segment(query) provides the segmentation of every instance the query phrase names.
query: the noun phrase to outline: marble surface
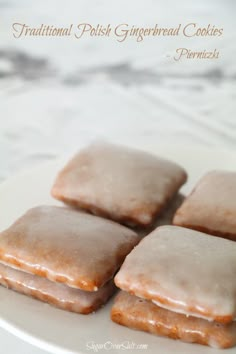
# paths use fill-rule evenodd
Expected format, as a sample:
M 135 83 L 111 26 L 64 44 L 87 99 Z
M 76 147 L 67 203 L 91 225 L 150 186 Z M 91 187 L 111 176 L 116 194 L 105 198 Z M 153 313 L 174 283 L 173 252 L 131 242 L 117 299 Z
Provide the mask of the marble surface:
M 199 0 L 191 3 L 187 0 L 134 1 L 129 4 L 124 0 L 118 2 L 105 0 L 83 1 L 70 0 L 66 1 L 58 0 L 35 2 L 33 6 L 31 0 L 0 0 L 1 19 L 0 64 L 0 182 L 17 172 L 40 162 L 77 149 L 81 144 L 94 137 L 105 137 L 127 141 L 139 139 L 162 143 L 179 144 L 197 144 L 205 146 L 234 149 L 236 145 L 236 59 L 236 39 L 235 22 L 236 2 L 232 0 Z M 103 23 L 119 24 L 125 22 L 130 25 L 143 26 L 150 26 L 157 23 L 161 26 L 174 26 L 181 23 L 195 22 L 204 27 L 209 23 L 224 28 L 223 37 L 178 38 L 168 37 L 148 38 L 138 43 L 131 38 L 121 44 L 113 38 L 83 38 L 79 40 L 64 38 L 14 38 L 12 28 L 13 22 L 20 22 L 36 27 L 42 23 L 57 26 L 66 26 L 71 23 L 87 22 L 92 24 Z M 195 50 L 212 49 L 216 48 L 220 50 L 220 58 L 216 60 L 196 60 L 185 59 L 177 62 L 173 60 L 173 55 L 177 47 L 186 47 Z
M 126 142 L 133 141 L 176 144 L 205 146 L 236 150 L 236 26 L 235 21 L 236 1 L 232 0 L 178 0 L 113 1 L 107 0 L 52 0 L 48 1 L 12 0 L 0 0 L 0 182 L 25 169 L 63 154 L 72 152 L 92 138 L 102 137 Z M 138 43 L 131 38 L 121 44 L 113 38 L 83 38 L 79 40 L 64 38 L 13 38 L 12 26 L 13 22 L 21 22 L 37 28 L 42 23 L 57 26 L 66 26 L 84 22 L 116 25 L 122 23 L 139 26 L 150 26 L 157 23 L 161 26 L 174 26 L 194 22 L 203 27 L 210 24 L 225 28 L 221 38 L 203 37 L 186 38 L 180 37 L 147 38 Z M 173 60 L 174 51 L 180 47 L 185 47 L 195 50 L 220 50 L 220 58 L 216 60 Z M 28 348 L 24 353 L 32 353 Z

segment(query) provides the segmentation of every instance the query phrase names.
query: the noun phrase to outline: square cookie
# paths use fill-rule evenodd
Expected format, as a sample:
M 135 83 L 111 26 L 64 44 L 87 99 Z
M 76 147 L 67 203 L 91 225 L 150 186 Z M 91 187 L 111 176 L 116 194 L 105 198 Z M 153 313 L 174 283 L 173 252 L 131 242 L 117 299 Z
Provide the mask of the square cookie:
M 115 283 L 119 288 L 139 297 L 151 300 L 156 304 L 169 310 L 223 323 L 232 322 L 236 316 L 236 246 L 235 242 L 204 234 L 200 232 L 175 226 L 161 226 L 143 239 L 140 243 L 126 258 L 120 270 L 115 277 Z
M 213 171 L 203 176 L 191 193 L 177 211 L 172 222 L 176 225 L 190 228 L 205 232 L 210 234 L 234 240 L 236 240 L 236 172 L 218 171 Z
M 94 143 L 80 151 L 62 170 L 58 175 L 52 189 L 52 196 L 64 202 L 80 208 L 85 209 L 95 214 L 107 217 L 114 220 L 131 225 L 139 225 L 148 226 L 154 221 L 155 217 L 161 213 L 167 204 L 174 196 L 187 178 L 186 173 L 181 167 L 174 163 L 157 157 L 148 153 L 122 146 L 99 142 Z
M 164 336 L 174 339 L 179 339 L 186 342 L 206 345 L 217 348 L 228 348 L 234 346 L 236 343 L 236 323 L 235 321 L 229 324 L 222 324 L 206 320 L 199 318 L 176 313 L 157 306 L 150 301 L 145 300 L 121 291 L 117 296 L 111 311 L 111 318 L 114 322 L 127 327 L 152 333 L 157 335 Z
M 93 292 L 85 291 L 78 289 L 59 283 L 53 282 L 43 277 L 31 274 L 0 264 L 0 284 L 7 288 L 11 289 L 34 298 L 50 304 L 64 310 L 70 311 L 83 314 L 88 314 L 95 311 L 104 304 L 106 303 L 116 290 L 113 280 L 111 280 L 97 291 Z
M 48 206 L 41 206 L 31 209 L 6 230 L 0 233 L 0 262 L 23 271 L 47 278 L 52 281 L 63 283 L 69 286 L 88 291 L 95 291 L 109 281 L 120 266 L 126 256 L 139 241 L 139 237 L 131 230 L 123 226 L 112 221 L 64 207 Z

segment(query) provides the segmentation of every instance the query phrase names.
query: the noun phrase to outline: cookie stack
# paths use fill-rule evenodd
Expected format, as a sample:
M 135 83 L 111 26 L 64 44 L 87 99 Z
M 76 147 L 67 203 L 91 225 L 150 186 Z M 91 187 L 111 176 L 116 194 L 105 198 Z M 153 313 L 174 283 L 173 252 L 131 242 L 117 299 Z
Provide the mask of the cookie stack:
M 173 163 L 141 151 L 105 143 L 93 143 L 78 153 L 59 173 L 52 189 L 52 195 L 65 203 L 68 207 L 56 206 L 39 206 L 31 209 L 6 230 L 0 234 L 0 284 L 17 291 L 69 311 L 86 314 L 93 312 L 106 302 L 116 289 L 113 280 L 114 275 L 120 267 L 126 256 L 141 239 L 136 232 L 120 224 L 140 226 L 148 228 L 174 198 L 179 188 L 186 181 L 186 173 L 182 168 Z
M 161 226 L 141 241 L 137 247 L 129 254 L 115 278 L 115 283 L 122 291 L 118 296 L 112 309 L 111 316 L 113 321 L 123 325 L 176 339 L 181 339 L 188 342 L 195 342 L 220 348 L 227 348 L 236 344 L 236 296 L 236 282 L 235 278 L 236 270 L 236 243 L 223 239 L 207 235 L 200 232 L 174 226 Z
M 10 228 L 0 234 L 0 283 L 9 288 L 34 297 L 66 310 L 85 314 L 95 311 L 108 300 L 115 290 L 113 276 L 122 263 L 125 257 L 138 242 L 139 238 L 133 231 L 121 225 L 105 219 L 66 208 L 54 206 L 40 206 L 30 210 L 13 224 Z

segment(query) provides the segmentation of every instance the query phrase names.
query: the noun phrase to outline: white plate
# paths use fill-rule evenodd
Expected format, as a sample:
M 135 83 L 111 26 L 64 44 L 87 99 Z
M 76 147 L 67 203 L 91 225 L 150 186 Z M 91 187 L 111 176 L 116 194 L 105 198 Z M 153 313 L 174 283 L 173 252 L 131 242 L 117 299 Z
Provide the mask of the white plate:
M 191 354 L 219 353 L 218 350 L 198 345 L 190 344 L 159 337 L 142 332 L 132 330 L 112 323 L 109 317 L 109 313 L 112 301 L 97 313 L 90 315 L 79 315 L 60 310 L 28 297 L 0 287 L 0 326 L 26 341 L 52 353 L 60 354 L 97 352 L 103 354 L 108 352 L 117 353 L 123 353 L 126 346 L 129 353 L 178 354 Z M 38 204 L 56 203 L 50 196 L 49 191 L 56 173 L 64 161 L 55 161 L 39 167 L 33 170 L 15 177 L 2 184 L 0 188 L 0 230 L 4 229 L 27 209 Z M 192 148 L 177 148 L 141 146 L 145 149 L 171 159 L 183 165 L 189 173 L 189 180 L 183 191 L 188 192 L 201 174 L 209 170 L 218 168 L 231 170 L 236 167 L 236 154 L 230 152 Z M 136 349 L 139 344 L 147 345 L 147 349 Z M 226 352 L 236 354 L 236 349 L 230 349 Z

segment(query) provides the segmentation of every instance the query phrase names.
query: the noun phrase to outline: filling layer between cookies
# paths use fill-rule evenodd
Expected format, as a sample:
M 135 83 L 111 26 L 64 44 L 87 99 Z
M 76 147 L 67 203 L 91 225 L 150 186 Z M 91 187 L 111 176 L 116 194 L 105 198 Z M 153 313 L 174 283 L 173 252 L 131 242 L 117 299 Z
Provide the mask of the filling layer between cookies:
M 236 343 L 236 323 L 235 321 L 229 324 L 223 324 L 212 321 L 208 321 L 199 317 L 189 316 L 171 311 L 157 305 L 150 301 L 128 294 L 127 292 L 121 291 L 117 296 L 111 312 L 111 319 L 118 324 L 126 326 L 130 328 L 140 330 L 154 334 L 168 337 L 174 339 L 179 339 L 186 342 L 206 345 L 217 348 L 228 348 L 234 346 Z
M 116 288 L 112 279 L 97 291 L 93 292 L 76 289 L 60 283 L 53 282 L 45 278 L 18 270 L 0 263 L 0 284 L 6 287 L 26 295 L 32 296 L 32 297 L 50 304 L 65 310 L 85 314 L 87 314 L 96 310 L 101 306 L 106 303 L 115 291 Z

